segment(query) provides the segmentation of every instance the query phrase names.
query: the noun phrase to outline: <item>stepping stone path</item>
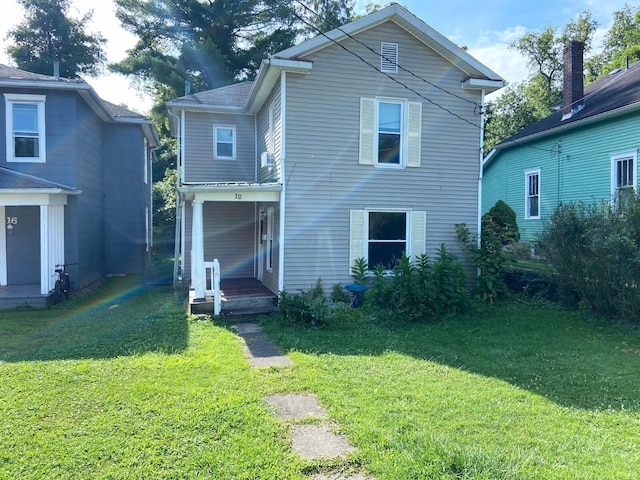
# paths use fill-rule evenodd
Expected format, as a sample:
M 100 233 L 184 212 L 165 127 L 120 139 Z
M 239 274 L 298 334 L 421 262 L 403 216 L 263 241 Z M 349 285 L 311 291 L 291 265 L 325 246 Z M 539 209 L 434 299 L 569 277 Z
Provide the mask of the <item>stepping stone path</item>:
M 273 407 L 278 420 L 293 422 L 291 438 L 292 448 L 297 454 L 306 459 L 311 460 L 338 458 L 346 458 L 347 454 L 356 450 L 343 436 L 333 433 L 332 425 L 326 424 L 327 416 L 325 409 L 311 395 L 293 394 L 282 394 L 267 397 L 265 401 Z M 280 352 L 261 329 L 259 325 L 251 323 L 239 323 L 231 326 L 245 342 L 247 354 L 252 367 L 276 367 L 293 365 L 291 360 Z M 371 480 L 371 478 L 359 473 L 338 473 L 315 474 L 310 480 Z M 298 424 L 294 422 L 309 419 L 318 419 L 322 424 Z

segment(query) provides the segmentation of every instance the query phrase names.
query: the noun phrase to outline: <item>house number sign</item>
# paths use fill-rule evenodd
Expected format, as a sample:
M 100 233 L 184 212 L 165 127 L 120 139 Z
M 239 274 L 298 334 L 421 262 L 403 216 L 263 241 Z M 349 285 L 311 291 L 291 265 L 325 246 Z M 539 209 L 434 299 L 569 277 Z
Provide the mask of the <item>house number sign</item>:
M 7 222 L 7 226 L 11 226 L 19 224 L 18 223 L 18 217 L 14 216 L 12 217 L 6 217 Z
M 237 200 L 241 200 L 243 197 L 242 193 L 235 193 L 234 199 L 235 198 Z

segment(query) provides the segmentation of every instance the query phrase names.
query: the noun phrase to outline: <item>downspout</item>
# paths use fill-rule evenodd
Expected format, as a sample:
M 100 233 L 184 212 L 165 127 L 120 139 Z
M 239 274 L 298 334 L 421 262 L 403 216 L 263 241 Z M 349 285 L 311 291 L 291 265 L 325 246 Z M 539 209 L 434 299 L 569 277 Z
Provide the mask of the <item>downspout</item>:
M 481 230 L 482 208 L 482 190 L 483 168 L 484 135 L 485 109 L 485 91 L 484 88 L 481 92 L 480 129 L 479 167 L 478 188 L 477 227 L 477 243 L 478 249 L 481 245 Z
M 278 275 L 278 292 L 284 291 L 284 260 L 285 234 L 286 180 L 285 160 L 286 154 L 286 87 L 286 71 L 281 71 L 280 98 L 281 124 L 280 166 L 282 187 L 280 194 L 279 236 Z

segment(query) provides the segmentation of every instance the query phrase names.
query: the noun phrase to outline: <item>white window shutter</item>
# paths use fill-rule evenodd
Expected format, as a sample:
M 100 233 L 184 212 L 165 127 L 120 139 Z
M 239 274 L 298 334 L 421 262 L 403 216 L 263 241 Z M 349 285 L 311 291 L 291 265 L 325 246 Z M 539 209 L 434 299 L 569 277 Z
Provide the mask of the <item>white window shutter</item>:
M 351 275 L 351 268 L 355 260 L 360 257 L 366 257 L 365 252 L 365 238 L 364 234 L 365 222 L 365 210 L 350 210 L 350 217 L 349 248 L 349 261 L 348 270 Z
M 375 136 L 376 132 L 375 117 L 375 109 L 376 103 L 374 98 L 360 98 L 360 127 L 359 150 L 359 164 L 373 165 L 375 156 Z
M 422 103 L 418 102 L 408 102 L 407 143 L 407 167 L 420 167 L 421 163 L 421 137 L 422 115 Z
M 426 211 L 412 211 L 411 216 L 411 244 L 410 246 L 411 256 L 412 261 L 419 255 L 426 253 Z

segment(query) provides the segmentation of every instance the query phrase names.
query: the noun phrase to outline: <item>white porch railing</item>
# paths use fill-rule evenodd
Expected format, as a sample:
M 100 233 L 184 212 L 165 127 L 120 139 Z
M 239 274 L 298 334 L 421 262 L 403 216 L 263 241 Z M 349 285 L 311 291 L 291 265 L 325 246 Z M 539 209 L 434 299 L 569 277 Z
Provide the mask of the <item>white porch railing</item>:
M 205 280 L 205 295 L 213 295 L 214 305 L 214 315 L 219 315 L 221 311 L 221 301 L 220 278 L 220 264 L 218 259 L 215 259 L 211 262 L 204 262 Z

